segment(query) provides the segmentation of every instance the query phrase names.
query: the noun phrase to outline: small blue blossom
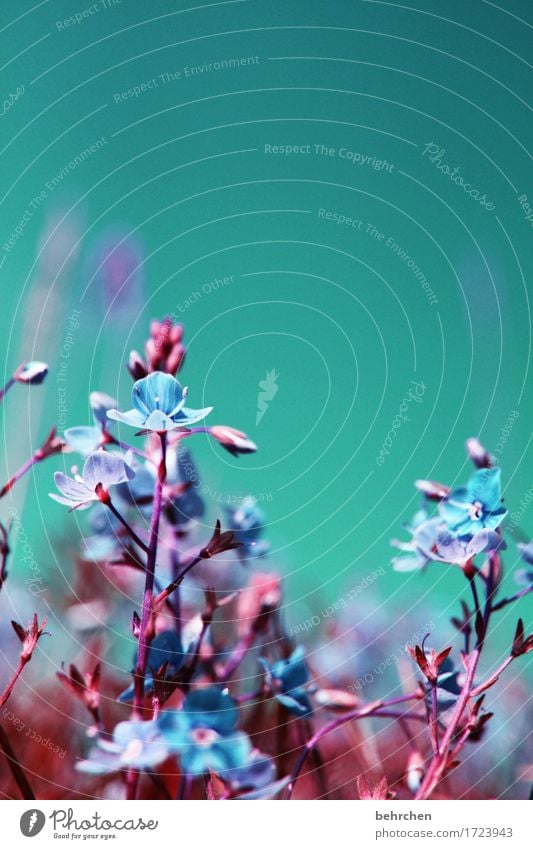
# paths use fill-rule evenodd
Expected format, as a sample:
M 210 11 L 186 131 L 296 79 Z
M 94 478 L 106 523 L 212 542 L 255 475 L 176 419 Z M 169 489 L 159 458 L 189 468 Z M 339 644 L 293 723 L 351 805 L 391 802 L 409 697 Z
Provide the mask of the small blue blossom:
M 160 733 L 155 721 L 126 721 L 120 723 L 115 727 L 112 740 L 108 740 L 99 735 L 96 744 L 90 751 L 87 759 L 80 761 L 76 764 L 76 770 L 94 775 L 102 775 L 132 768 L 140 770 L 152 769 L 162 763 L 169 756 L 168 748 L 164 738 Z
M 74 509 L 87 509 L 93 502 L 102 501 L 102 493 L 106 493 L 110 486 L 122 483 L 132 478 L 136 472 L 119 456 L 99 449 L 88 456 L 83 467 L 82 475 L 73 479 L 61 472 L 55 472 L 54 477 L 55 483 L 61 494 L 50 493 L 50 497 L 57 501 Z
M 479 531 L 469 539 L 454 536 L 444 526 L 437 535 L 435 542 L 435 551 L 433 559 L 452 564 L 463 564 L 480 553 L 489 551 L 496 552 L 506 549 L 506 542 L 496 531 L 485 528 Z
M 154 678 L 163 665 L 167 664 L 165 671 L 165 678 L 171 678 L 175 676 L 183 664 L 185 657 L 180 639 L 175 631 L 167 630 L 156 635 L 151 644 L 148 655 L 147 671 L 144 681 L 144 688 L 145 694 L 149 695 L 153 692 Z M 132 685 L 121 693 L 118 700 L 122 702 L 127 702 L 132 700 L 134 693 L 134 686 Z M 137 662 L 135 657 L 134 664 Z
M 442 521 L 438 518 L 427 519 L 427 512 L 423 510 L 416 513 L 411 522 L 404 525 L 412 534 L 412 539 L 406 542 L 392 539 L 392 545 L 404 553 L 392 559 L 393 570 L 400 572 L 407 572 L 417 570 L 422 570 L 434 559 L 435 544 L 439 530 L 442 526 Z
M 228 693 L 215 686 L 194 691 L 185 698 L 181 711 L 166 711 L 157 718 L 158 726 L 167 743 L 169 750 L 178 754 L 183 772 L 189 775 L 201 775 L 211 770 L 224 777 L 225 770 L 233 770 L 242 767 L 247 763 L 252 747 L 247 735 L 236 730 L 238 722 L 238 710 L 235 702 Z
M 439 503 L 439 511 L 442 518 L 446 523 L 450 532 L 461 537 L 469 537 L 486 528 L 494 530 L 500 525 L 507 513 L 506 509 L 502 506 L 501 493 L 501 472 L 499 468 L 483 468 L 474 473 L 465 487 L 460 487 L 453 490 Z
M 503 538 L 496 531 L 484 528 L 471 537 L 459 537 L 451 533 L 447 525 L 438 516 L 424 521 L 414 528 L 412 539 L 407 542 L 393 540 L 392 544 L 404 553 L 392 558 L 392 565 L 395 571 L 404 572 L 422 570 L 431 562 L 437 562 L 461 565 L 481 552 L 491 551 L 496 552 L 506 548 L 506 544 Z
M 264 513 L 257 505 L 256 501 L 251 495 L 242 500 L 242 504 L 235 509 L 226 508 L 228 530 L 233 531 L 235 540 L 241 544 L 236 553 L 243 559 L 255 557 L 261 557 L 267 553 L 269 546 L 267 542 L 259 539 L 264 532 L 265 518 Z
M 116 400 L 107 394 L 99 392 L 92 392 L 89 397 L 90 404 L 94 422 L 93 426 L 76 426 L 66 429 L 64 433 L 65 440 L 71 449 L 86 456 L 99 448 L 105 438 L 104 433 L 113 423 L 107 420 L 107 411 L 116 406 Z
M 134 385 L 132 391 L 132 398 L 133 408 L 124 414 L 114 408 L 107 412 L 108 418 L 127 424 L 138 429 L 149 431 L 163 432 L 188 427 L 204 418 L 213 409 L 212 407 L 196 410 L 185 407 L 187 390 L 182 388 L 181 384 L 169 374 L 157 371 L 137 381 Z
M 300 646 L 295 649 L 288 659 L 277 661 L 271 665 L 264 657 L 259 659 L 265 669 L 267 682 L 272 689 L 275 699 L 291 713 L 301 716 L 309 714 L 312 710 L 308 692 L 304 687 L 309 678 L 309 671 L 304 658 L 304 649 Z
M 226 769 L 221 776 L 234 793 L 245 793 L 247 798 L 263 799 L 271 798 L 288 783 L 288 779 L 275 783 L 276 769 L 273 759 L 257 750 L 253 750 L 243 766 Z M 238 798 L 245 798 L 240 794 Z

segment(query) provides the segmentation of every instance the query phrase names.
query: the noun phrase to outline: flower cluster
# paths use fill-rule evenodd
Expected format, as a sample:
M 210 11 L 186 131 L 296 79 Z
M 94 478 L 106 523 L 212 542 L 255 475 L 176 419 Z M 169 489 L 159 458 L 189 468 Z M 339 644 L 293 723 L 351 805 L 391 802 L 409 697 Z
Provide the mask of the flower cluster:
M 425 502 L 406 529 L 412 532 L 412 539 L 406 543 L 395 541 L 395 545 L 405 553 L 393 559 L 393 566 L 398 571 L 408 571 L 423 568 L 432 561 L 464 566 L 477 555 L 484 552 L 497 552 L 507 547 L 500 530 L 507 511 L 502 505 L 501 488 L 501 473 L 499 468 L 482 467 L 473 474 L 466 485 L 452 489 L 432 481 L 417 480 L 416 485 L 422 494 Z M 432 503 L 437 503 L 437 515 L 430 516 L 429 508 Z
M 243 432 L 229 426 L 204 424 L 214 409 L 186 407 L 187 391 L 176 377 L 186 358 L 182 328 L 168 319 L 152 323 L 144 357 L 133 351 L 127 364 L 133 380 L 130 409 L 123 413 L 110 395 L 95 391 L 88 397 L 93 423 L 68 428 L 63 443 L 53 431 L 0 492 L 2 498 L 32 465 L 67 450 L 72 469 L 55 471 L 52 500 L 75 511 L 85 511 L 86 530 L 76 568 L 80 596 L 64 612 L 92 657 L 88 668 L 68 657 L 56 677 L 88 717 L 86 748 L 76 762 L 81 794 L 94 796 L 103 791 L 133 799 L 155 793 L 158 798 L 211 799 L 335 798 L 357 793 L 361 799 L 427 799 L 443 792 L 443 781 L 456 773 L 462 750 L 490 734 L 495 720 L 484 702 L 506 668 L 533 650 L 533 638 L 520 617 L 499 666 L 482 670 L 495 616 L 533 591 L 533 543 L 520 545 L 524 566 L 516 575 L 520 589 L 509 595 L 502 594 L 505 521 L 500 470 L 478 439 L 466 443 L 475 471 L 464 486 L 452 487 L 426 479 L 415 482 L 423 502 L 408 526 L 409 540 L 395 543 L 400 550 L 392 565 L 399 572 L 422 570 L 432 563 L 456 565 L 467 595 L 451 622 L 455 632 L 448 644 L 435 649 L 434 624 L 419 629 L 406 649 L 413 662 L 411 677 L 400 662 L 396 691 L 386 698 L 365 699 L 340 672 L 347 655 L 357 666 L 362 642 L 368 658 L 384 627 L 378 618 L 366 625 L 362 638 L 355 627 L 311 617 L 315 647 L 296 643 L 293 635 L 311 628 L 288 629 L 283 616 L 282 581 L 274 571 L 253 570 L 273 558 L 266 538 L 266 517 L 252 496 L 232 501 L 222 516 L 212 515 L 203 499 L 200 474 L 191 452 L 192 438 L 212 438 L 234 456 L 252 453 L 257 447 Z M 402 734 L 409 729 L 409 747 L 393 744 L 378 776 L 367 777 L 356 752 L 377 753 L 383 748 L 376 727 L 384 718 Z M 21 645 L 18 667 L 0 698 L 2 708 L 46 632 L 36 613 L 27 628 L 12 623 Z M 35 798 L 27 776 L 1 728 L 0 749 L 7 755 L 13 780 L 25 798 Z M 40 384 L 48 368 L 36 361 L 17 368 L 0 398 L 16 383 Z M 0 590 L 8 577 L 9 533 L 0 523 Z M 112 636 L 130 621 L 132 649 L 125 654 Z M 358 738 L 343 737 L 345 726 L 366 719 Z M 80 621 L 80 607 L 99 620 L 97 628 Z M 388 666 L 377 653 L 373 668 L 381 673 Z M 325 669 L 322 653 L 325 631 L 328 656 Z M 356 679 L 365 671 L 355 666 Z

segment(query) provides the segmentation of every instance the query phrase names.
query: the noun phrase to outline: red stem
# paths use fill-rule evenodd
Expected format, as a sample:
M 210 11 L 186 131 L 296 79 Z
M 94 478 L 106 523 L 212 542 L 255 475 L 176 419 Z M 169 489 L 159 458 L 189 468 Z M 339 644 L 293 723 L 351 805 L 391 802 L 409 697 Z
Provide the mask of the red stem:
M 3 707 L 9 698 L 14 687 L 24 668 L 29 661 L 31 656 L 27 658 L 23 658 L 22 655 L 19 659 L 18 665 L 12 678 L 1 695 L 0 696 L 0 709 Z

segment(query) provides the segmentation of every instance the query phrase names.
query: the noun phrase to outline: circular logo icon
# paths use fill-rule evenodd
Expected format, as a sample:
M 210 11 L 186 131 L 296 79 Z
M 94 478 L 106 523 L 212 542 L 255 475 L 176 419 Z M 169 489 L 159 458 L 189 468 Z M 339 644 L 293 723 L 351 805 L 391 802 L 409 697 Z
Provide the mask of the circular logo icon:
M 27 837 L 33 837 L 40 833 L 44 826 L 46 821 L 45 815 L 41 810 L 35 809 L 30 809 L 22 814 L 20 821 L 20 829 L 23 835 Z

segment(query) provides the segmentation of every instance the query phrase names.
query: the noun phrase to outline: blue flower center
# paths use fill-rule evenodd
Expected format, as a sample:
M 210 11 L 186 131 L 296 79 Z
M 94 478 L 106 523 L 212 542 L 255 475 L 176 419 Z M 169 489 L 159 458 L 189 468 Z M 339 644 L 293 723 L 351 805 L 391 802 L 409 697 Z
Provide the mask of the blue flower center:
M 190 735 L 193 742 L 200 748 L 210 748 L 219 738 L 219 734 L 212 729 L 204 727 L 199 727 L 192 730 Z

